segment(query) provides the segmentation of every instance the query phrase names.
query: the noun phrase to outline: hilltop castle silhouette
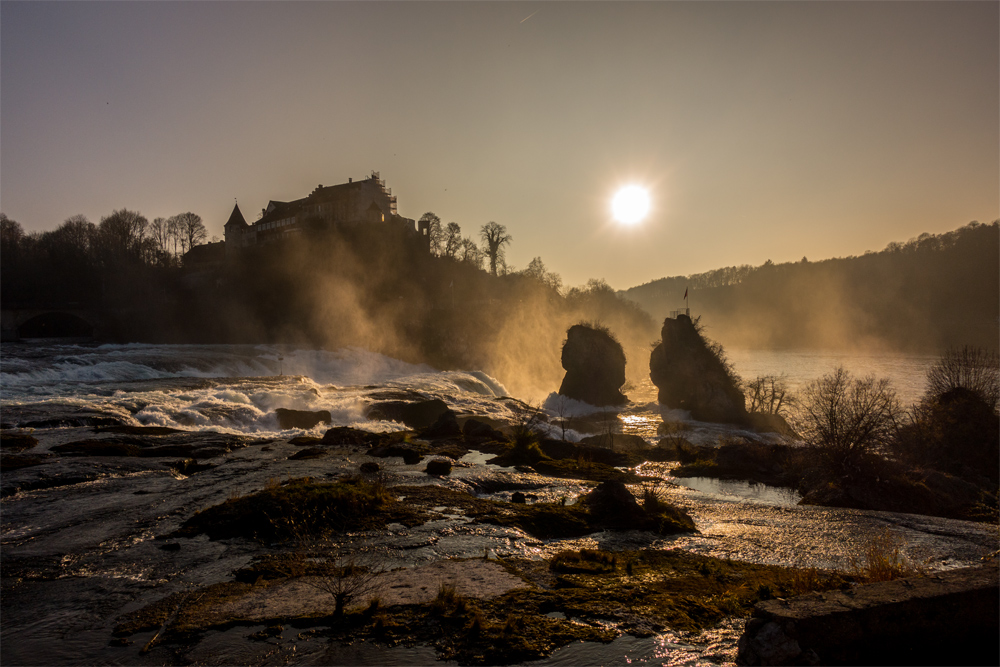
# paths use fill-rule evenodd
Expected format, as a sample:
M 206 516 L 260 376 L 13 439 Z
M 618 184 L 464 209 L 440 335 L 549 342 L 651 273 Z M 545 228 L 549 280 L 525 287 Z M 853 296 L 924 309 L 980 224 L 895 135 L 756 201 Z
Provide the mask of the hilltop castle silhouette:
M 319 185 L 306 197 L 288 202 L 270 200 L 257 222 L 248 225 L 237 203 L 225 227 L 225 255 L 228 260 L 246 248 L 279 240 L 310 230 L 334 229 L 341 226 L 367 224 L 372 225 L 383 225 L 408 231 L 429 249 L 429 223 L 403 217 L 397 214 L 397 199 L 386 186 L 378 171 L 372 171 L 367 178 L 357 181 L 349 178 L 347 183 L 326 187 Z

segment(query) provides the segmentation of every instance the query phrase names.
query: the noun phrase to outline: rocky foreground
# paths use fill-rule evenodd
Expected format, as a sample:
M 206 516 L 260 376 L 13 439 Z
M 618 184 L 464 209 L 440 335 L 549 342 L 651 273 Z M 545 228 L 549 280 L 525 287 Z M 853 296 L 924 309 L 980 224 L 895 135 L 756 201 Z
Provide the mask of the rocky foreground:
M 340 427 L 284 441 L 111 424 L 55 432 L 3 434 L 4 497 L 10 498 L 131 480 L 158 467 L 169 474 L 129 487 L 135 504 L 155 502 L 150 519 L 127 511 L 105 524 L 105 543 L 141 544 L 145 559 L 124 566 L 146 571 L 139 585 L 116 589 L 120 600 L 90 657 L 102 662 L 154 663 L 227 662 L 211 652 L 211 638 L 240 628 L 251 643 L 288 650 L 307 639 L 348 643 L 363 640 L 376 647 L 432 646 L 436 656 L 466 664 L 511 664 L 544 658 L 560 647 L 579 641 L 609 642 L 624 634 L 644 638 L 668 631 L 694 636 L 728 619 L 748 617 L 759 602 L 815 591 L 847 591 L 867 577 L 863 569 L 848 573 L 755 564 L 695 554 L 679 548 L 650 548 L 653 539 L 698 532 L 691 515 L 658 491 L 657 480 L 634 472 L 636 463 L 682 458 L 690 445 L 671 435 L 654 447 L 639 438 L 606 433 L 577 444 L 540 437 L 513 425 L 455 416 L 442 402 L 386 401 L 371 408 L 378 417 L 406 423 L 408 431 L 376 433 Z M 66 558 L 37 557 L 27 542 L 13 553 L 5 546 L 3 574 L 5 621 L 26 614 L 45 587 L 65 585 Z M 499 556 L 491 550 L 401 567 L 407 548 L 433 548 L 435 537 L 426 527 L 436 525 L 474 542 L 479 532 L 537 544 L 534 556 Z M 574 499 L 536 496 L 538 486 L 499 474 L 458 485 L 448 484 L 469 452 L 481 452 L 486 461 L 539 478 L 573 480 L 582 490 Z M 583 538 L 598 533 L 632 535 L 630 546 L 606 550 Z M 182 587 L 172 582 L 179 562 L 191 563 L 200 575 Z M 122 567 L 113 545 L 105 556 L 90 555 L 91 568 Z M 329 418 L 319 413 L 282 414 L 310 428 Z M 316 476 L 268 476 L 268 470 L 301 469 L 312 464 Z M 22 662 L 25 655 L 5 638 L 5 662 Z M 421 472 L 402 478 L 389 472 L 401 463 Z M 72 517 L 66 517 L 66 550 L 73 549 Z M 109 497 L 88 495 L 81 508 L 104 513 L 92 499 Z M 275 451 L 288 452 L 282 463 L 266 457 Z M 731 643 L 723 660 L 735 660 L 736 648 Z M 27 529 L 5 523 L 5 534 Z M 189 501 L 175 503 L 182 488 Z M 225 567 L 212 566 L 225 553 Z

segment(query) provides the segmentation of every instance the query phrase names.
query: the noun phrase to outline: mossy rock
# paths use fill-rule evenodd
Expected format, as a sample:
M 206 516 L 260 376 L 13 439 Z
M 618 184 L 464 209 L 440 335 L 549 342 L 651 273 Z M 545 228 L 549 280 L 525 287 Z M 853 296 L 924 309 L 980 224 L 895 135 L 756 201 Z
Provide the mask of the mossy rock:
M 506 504 L 506 512 L 494 514 L 484 517 L 481 521 L 498 525 L 518 527 L 534 537 L 544 539 L 578 537 L 590 534 L 599 530 L 591 523 L 591 515 L 587 509 L 578 505 L 564 505 L 544 503 L 535 503 L 530 505 Z
M 331 531 L 382 529 L 390 520 L 414 525 L 414 512 L 399 504 L 383 487 L 360 478 L 353 478 L 331 483 L 317 483 L 305 478 L 290 481 L 243 497 L 233 498 L 197 513 L 185 522 L 172 536 L 188 537 L 203 533 L 214 539 L 241 537 L 266 542 L 285 540 L 303 533 L 313 535 Z
M 31 435 L 26 433 L 12 432 L 4 432 L 0 434 L 0 449 L 6 452 L 21 452 L 34 447 L 38 444 L 38 440 Z

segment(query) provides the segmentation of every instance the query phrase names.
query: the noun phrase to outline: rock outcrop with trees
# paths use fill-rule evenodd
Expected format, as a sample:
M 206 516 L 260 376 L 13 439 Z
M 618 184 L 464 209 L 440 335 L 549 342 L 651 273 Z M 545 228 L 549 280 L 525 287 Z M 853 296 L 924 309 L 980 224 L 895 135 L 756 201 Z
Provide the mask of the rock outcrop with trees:
M 629 401 L 620 389 L 626 382 L 626 357 L 622 346 L 606 328 L 578 323 L 569 329 L 562 349 L 561 360 L 566 373 L 559 390 L 559 394 L 597 406 L 622 406 Z
M 658 401 L 667 407 L 689 411 L 694 420 L 741 424 L 748 420 L 744 396 L 739 387 L 739 379 L 726 363 L 721 347 L 704 339 L 696 323 L 685 315 L 679 315 L 676 319 L 665 319 L 661 332 L 661 339 L 652 352 L 650 358 L 650 378 L 658 390 Z

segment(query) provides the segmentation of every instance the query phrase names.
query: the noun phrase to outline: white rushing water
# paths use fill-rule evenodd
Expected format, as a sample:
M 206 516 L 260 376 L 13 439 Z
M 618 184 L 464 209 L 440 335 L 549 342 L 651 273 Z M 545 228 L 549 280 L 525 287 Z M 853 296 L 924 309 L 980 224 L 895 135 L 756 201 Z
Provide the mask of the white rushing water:
M 19 345 L 4 345 L 0 378 L 3 407 L 9 417 L 27 410 L 35 421 L 70 409 L 108 414 L 131 424 L 259 435 L 277 435 L 282 432 L 274 415 L 275 409 L 330 410 L 333 424 L 377 431 L 399 428 L 389 423 L 368 422 L 364 415 L 371 393 L 418 392 L 426 398 L 442 398 L 458 410 L 504 419 L 511 413 L 493 399 L 508 395 L 500 382 L 482 372 L 438 371 L 426 365 L 411 364 L 361 349 L 312 350 L 270 345 L 151 345 L 141 344 L 88 346 L 74 345 Z
M 363 415 L 370 395 L 390 391 L 411 392 L 447 401 L 455 410 L 501 419 L 510 418 L 510 411 L 494 399 L 508 395 L 500 380 L 479 371 L 438 371 L 426 365 L 411 364 L 358 348 L 330 351 L 271 345 L 161 345 L 139 344 L 87 346 L 76 344 L 5 344 L 0 355 L 0 399 L 7 417 L 27 412 L 35 419 L 69 409 L 105 413 L 133 424 L 260 435 L 281 433 L 274 416 L 274 409 L 330 410 L 334 424 L 377 430 L 395 428 L 390 424 L 368 422 Z M 891 379 L 904 405 L 918 401 L 924 390 L 927 371 L 936 358 L 922 355 L 865 355 L 823 352 L 730 350 L 729 357 L 738 373 L 746 379 L 768 374 L 785 376 L 793 391 L 841 365 L 859 375 L 873 374 Z M 663 410 L 655 404 L 655 388 L 647 379 L 629 392 L 634 403 L 625 425 L 653 416 L 659 421 Z M 552 395 L 542 405 L 552 414 L 571 416 L 595 411 L 591 406 Z

